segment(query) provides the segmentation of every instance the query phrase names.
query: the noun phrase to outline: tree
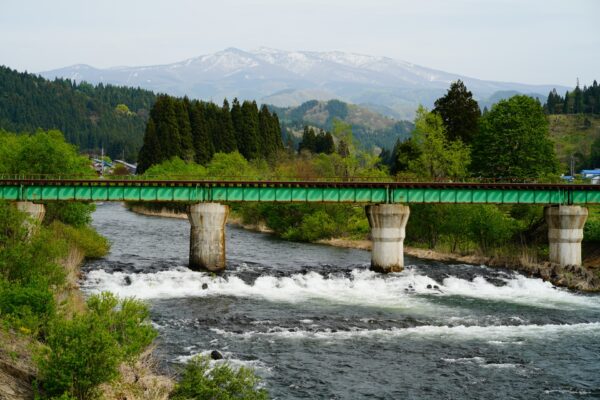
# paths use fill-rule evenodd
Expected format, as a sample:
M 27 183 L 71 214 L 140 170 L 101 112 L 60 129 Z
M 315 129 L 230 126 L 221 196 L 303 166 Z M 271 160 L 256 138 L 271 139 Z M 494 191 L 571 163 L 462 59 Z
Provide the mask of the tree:
M 498 178 L 538 178 L 558 172 L 558 164 L 552 143 L 549 138 L 548 124 L 542 108 L 538 101 L 523 95 L 518 95 L 507 100 L 503 100 L 493 106 L 489 113 L 481 119 L 480 130 L 474 141 L 472 156 L 472 169 L 475 175 L 483 177 Z
M 407 171 L 409 167 L 410 162 L 419 158 L 421 154 L 421 150 L 415 140 L 408 139 L 402 142 L 398 140 L 395 145 L 391 155 L 390 172 L 392 175 L 396 175 L 397 173 Z
M 160 162 L 163 159 L 159 140 L 156 131 L 156 127 L 152 118 L 150 118 L 146 127 L 146 132 L 144 138 L 144 143 L 140 151 L 138 158 L 137 172 L 141 174 L 145 172 L 149 167 Z
M 460 140 L 451 141 L 446 138 L 444 125 L 440 115 L 436 113 L 427 111 L 424 107 L 420 106 L 417 111 L 417 115 L 415 121 L 415 128 L 411 139 L 420 151 L 418 158 L 408 161 L 410 171 L 420 176 L 430 179 L 450 178 L 455 179 L 461 178 L 467 175 L 468 166 L 470 162 L 470 149 Z
M 478 103 L 474 100 L 472 94 L 466 87 L 462 81 L 459 80 L 452 83 L 446 95 L 436 100 L 433 112 L 438 113 L 441 117 L 446 128 L 446 135 L 448 139 L 452 141 L 458 139 L 462 140 L 466 144 L 470 144 L 477 132 L 478 128 L 478 124 L 481 113 Z
M 206 118 L 205 120 L 204 110 L 201 103 L 199 102 L 193 104 L 190 119 L 195 155 L 194 160 L 198 163 L 204 165 L 210 161 L 214 152 L 214 146 L 211 140 L 209 133 Z
M 238 148 L 236 140 L 234 127 L 231 115 L 228 101 L 225 99 L 221 110 L 220 117 L 219 131 L 220 137 L 220 146 L 215 150 L 227 153 L 237 151 Z
M 313 127 L 309 128 L 308 126 L 304 126 L 304 128 L 301 142 L 299 143 L 298 150 L 300 153 L 303 149 L 314 153 L 316 148 L 316 137 Z

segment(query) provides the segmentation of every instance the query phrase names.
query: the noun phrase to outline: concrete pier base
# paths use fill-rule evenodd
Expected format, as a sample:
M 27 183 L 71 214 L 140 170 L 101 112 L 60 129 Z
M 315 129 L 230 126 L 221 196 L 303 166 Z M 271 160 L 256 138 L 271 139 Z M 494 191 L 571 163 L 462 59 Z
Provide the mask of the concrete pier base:
M 22 212 L 28 214 L 31 220 L 25 222 L 30 237 L 35 234 L 39 225 L 43 220 L 46 212 L 44 204 L 37 204 L 32 202 L 26 201 L 17 201 L 16 204 L 17 209 Z
M 545 208 L 545 216 L 548 226 L 549 252 L 549 261 L 563 266 L 572 265 L 582 266 L 581 244 L 583 237 L 583 230 L 588 214 L 587 208 L 579 206 L 561 206 L 549 206 Z
M 199 203 L 190 206 L 188 212 L 188 218 L 191 224 L 189 266 L 194 270 L 206 270 L 214 272 L 224 270 L 226 266 L 225 235 L 225 226 L 230 207 L 216 203 Z
M 371 263 L 371 269 L 376 271 L 385 273 L 402 271 L 404 267 L 403 243 L 405 236 L 405 227 L 409 217 L 410 209 L 408 206 L 396 204 L 380 204 L 376 205 L 368 205 L 365 209 L 371 229 L 372 244 Z

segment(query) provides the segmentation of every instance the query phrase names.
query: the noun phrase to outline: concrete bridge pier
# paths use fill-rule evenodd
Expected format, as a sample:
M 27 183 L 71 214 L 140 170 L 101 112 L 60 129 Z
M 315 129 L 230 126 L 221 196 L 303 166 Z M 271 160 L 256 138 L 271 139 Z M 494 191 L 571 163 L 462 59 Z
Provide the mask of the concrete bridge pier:
M 46 212 L 44 204 L 37 204 L 32 202 L 26 201 L 18 201 L 15 203 L 18 210 L 27 214 L 30 218 L 30 220 L 25 221 L 25 225 L 27 228 L 29 237 L 35 234 L 39 225 L 43 220 Z
M 549 252 L 549 261 L 563 266 L 572 265 L 582 265 L 581 243 L 583 238 L 583 230 L 588 214 L 587 208 L 579 206 L 571 206 L 560 205 L 558 206 L 547 206 L 545 209 L 545 216 L 548 226 Z
M 225 226 L 229 210 L 228 206 L 217 203 L 198 203 L 190 206 L 188 212 L 188 218 L 191 224 L 189 266 L 194 270 L 206 270 L 214 272 L 225 270 L 226 265 L 225 236 Z
M 379 204 L 375 205 L 368 205 L 365 209 L 371 229 L 372 244 L 371 263 L 371 269 L 378 272 L 388 273 L 389 272 L 399 272 L 403 270 L 404 266 L 403 242 L 405 237 L 405 227 L 409 217 L 410 209 L 408 206 L 397 204 Z

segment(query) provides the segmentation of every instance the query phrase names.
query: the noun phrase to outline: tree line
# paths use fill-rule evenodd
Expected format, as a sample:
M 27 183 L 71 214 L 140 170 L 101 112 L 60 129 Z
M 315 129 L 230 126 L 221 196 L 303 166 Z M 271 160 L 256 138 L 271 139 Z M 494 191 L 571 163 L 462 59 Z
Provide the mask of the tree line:
M 415 128 L 410 139 L 397 142 L 392 151 L 387 151 L 382 154 L 382 162 L 387 165 L 393 175 L 431 179 L 497 178 L 502 179 L 538 179 L 558 172 L 560 167 L 555 154 L 553 145 L 548 134 L 548 123 L 542 107 L 538 101 L 528 96 L 520 95 L 501 101 L 493 106 L 490 111 L 482 114 L 478 105 L 461 80 L 451 84 L 450 88 L 446 94 L 435 101 L 435 107 L 431 112 L 420 106 L 415 121 Z
M 549 94 L 544 109 L 548 114 L 600 114 L 600 87 L 595 79 L 593 83 L 590 87 L 584 86 L 582 90 L 579 85 L 579 81 L 573 91 L 567 91 L 563 97 L 554 88 Z
M 142 173 L 152 166 L 174 157 L 204 165 L 210 161 L 215 153 L 229 153 L 237 151 L 249 160 L 270 157 L 283 147 L 280 124 L 277 115 L 270 112 L 264 104 L 259 110 L 256 102 L 244 101 L 241 105 L 237 98 L 233 100 L 231 107 L 226 99 L 221 107 L 213 103 L 161 95 L 160 94 L 151 110 L 138 160 L 138 172 Z
M 82 152 L 100 152 L 101 147 L 112 158 L 124 158 L 131 161 L 135 161 L 140 148 L 149 111 L 157 97 L 153 92 L 141 89 L 99 84 L 95 86 L 84 82 L 80 83 L 67 79 L 56 79 L 51 81 L 27 72 L 21 73 L 0 65 L 0 128 L 13 132 L 34 132 L 38 129 L 50 130 L 55 129 L 61 130 L 67 141 L 78 146 Z

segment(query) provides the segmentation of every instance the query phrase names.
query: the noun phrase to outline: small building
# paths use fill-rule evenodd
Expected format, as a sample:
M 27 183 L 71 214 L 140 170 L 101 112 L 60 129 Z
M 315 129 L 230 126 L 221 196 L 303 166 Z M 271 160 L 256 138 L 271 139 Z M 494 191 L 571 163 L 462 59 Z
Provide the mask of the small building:
M 596 169 L 583 170 L 580 172 L 581 176 L 585 179 L 590 179 L 592 184 L 600 184 L 600 168 L 596 168 Z

